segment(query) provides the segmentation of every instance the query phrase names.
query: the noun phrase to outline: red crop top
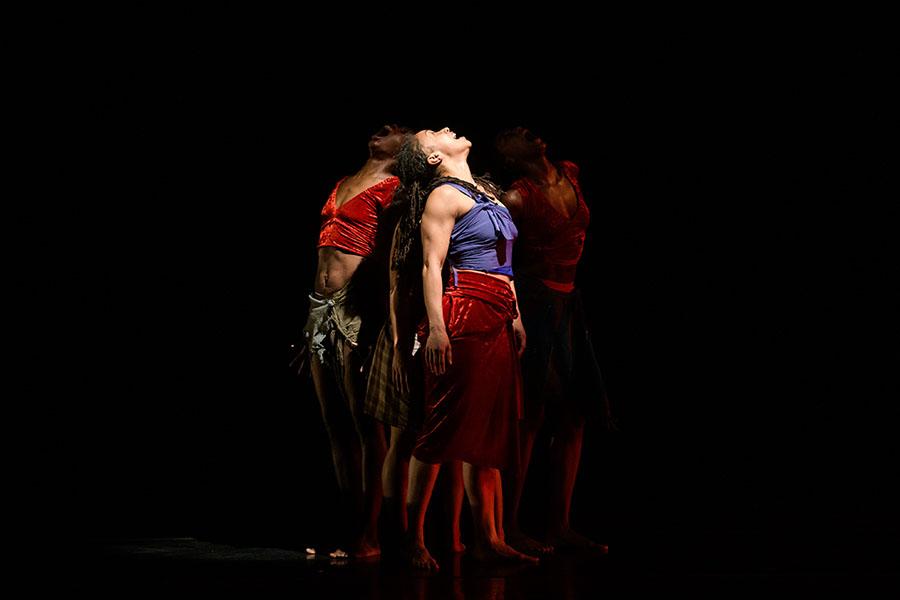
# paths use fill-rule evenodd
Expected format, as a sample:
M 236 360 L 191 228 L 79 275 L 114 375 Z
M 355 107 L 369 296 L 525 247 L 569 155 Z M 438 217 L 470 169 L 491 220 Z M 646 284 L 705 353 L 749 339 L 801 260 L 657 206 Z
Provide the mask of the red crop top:
M 581 256 L 587 228 L 590 220 L 590 212 L 584 201 L 578 177 L 578 167 L 573 163 L 564 160 L 558 166 L 575 190 L 577 202 L 575 210 L 571 216 L 563 214 L 551 206 L 537 185 L 525 178 L 517 180 L 511 187 L 519 192 L 522 198 L 522 211 L 518 221 L 519 235 L 515 248 L 516 253 L 515 272 L 539 278 L 547 287 L 562 292 L 573 291 L 577 264 Z
M 334 247 L 352 254 L 363 256 L 369 256 L 374 250 L 378 216 L 392 201 L 394 192 L 400 183 L 398 177 L 390 177 L 370 187 L 344 202 L 339 208 L 335 206 L 336 192 L 346 176 L 336 184 L 321 212 L 321 223 L 318 247 Z

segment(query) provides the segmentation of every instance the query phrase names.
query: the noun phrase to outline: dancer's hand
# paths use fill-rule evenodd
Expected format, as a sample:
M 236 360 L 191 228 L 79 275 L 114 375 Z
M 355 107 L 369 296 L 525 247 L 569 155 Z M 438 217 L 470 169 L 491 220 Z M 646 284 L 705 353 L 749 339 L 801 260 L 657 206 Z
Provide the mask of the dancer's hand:
M 525 350 L 526 344 L 526 333 L 520 316 L 513 321 L 513 329 L 516 347 L 518 355 L 521 358 Z
M 452 352 L 449 338 L 444 328 L 430 330 L 425 347 L 425 363 L 433 375 L 443 375 L 452 363 Z
M 399 348 L 395 348 L 392 359 L 391 372 L 391 379 L 395 389 L 404 395 L 408 395 L 409 391 L 405 366 L 404 361 Z

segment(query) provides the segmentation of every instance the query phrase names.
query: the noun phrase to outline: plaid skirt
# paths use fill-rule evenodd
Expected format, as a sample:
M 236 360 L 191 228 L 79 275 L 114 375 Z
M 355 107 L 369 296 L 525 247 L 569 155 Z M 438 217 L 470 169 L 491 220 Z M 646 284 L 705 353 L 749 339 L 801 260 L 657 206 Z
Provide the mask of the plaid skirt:
M 402 393 L 393 383 L 391 375 L 394 353 L 392 328 L 388 319 L 381 329 L 373 351 L 367 384 L 364 406 L 364 412 L 384 424 L 406 430 L 417 430 L 421 425 L 423 418 L 422 377 L 421 353 L 416 357 L 408 355 L 405 362 L 409 393 Z M 410 344 L 400 344 L 404 348 Z

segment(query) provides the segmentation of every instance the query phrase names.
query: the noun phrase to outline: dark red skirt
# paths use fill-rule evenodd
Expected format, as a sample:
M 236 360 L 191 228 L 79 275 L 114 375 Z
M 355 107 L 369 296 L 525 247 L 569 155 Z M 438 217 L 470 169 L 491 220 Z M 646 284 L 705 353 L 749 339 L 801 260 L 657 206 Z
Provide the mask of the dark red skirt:
M 431 464 L 457 460 L 480 466 L 501 468 L 512 464 L 517 454 L 517 423 L 523 412 L 522 377 L 511 324 L 517 315 L 513 293 L 506 281 L 478 272 L 457 272 L 457 278 L 448 283 L 442 299 L 444 319 L 451 345 L 453 362 L 443 376 L 434 376 L 425 366 L 425 421 L 417 440 L 414 457 Z M 419 329 L 420 341 L 424 349 L 428 328 L 426 322 Z

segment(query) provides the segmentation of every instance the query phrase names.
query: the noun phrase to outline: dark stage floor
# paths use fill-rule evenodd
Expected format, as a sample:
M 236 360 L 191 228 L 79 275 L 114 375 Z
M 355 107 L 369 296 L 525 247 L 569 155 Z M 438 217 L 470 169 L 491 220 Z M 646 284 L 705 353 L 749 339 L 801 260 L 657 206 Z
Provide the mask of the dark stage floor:
M 188 538 L 164 538 L 92 542 L 74 565 L 78 569 L 67 587 L 89 594 L 110 593 L 123 597 L 144 593 L 171 595 L 181 593 L 214 592 L 260 593 L 270 591 L 294 594 L 300 598 L 452 599 L 547 598 L 595 598 L 612 591 L 655 592 L 722 590 L 760 591 L 773 589 L 838 591 L 854 594 L 900 588 L 900 554 L 890 536 L 858 531 L 836 538 L 773 539 L 758 535 L 720 533 L 687 539 L 632 538 L 629 543 L 611 543 L 609 555 L 564 554 L 546 559 L 538 566 L 486 566 L 463 557 L 441 557 L 442 571 L 434 575 L 419 574 L 391 561 L 360 562 L 307 556 L 303 549 L 251 546 L 211 542 Z

